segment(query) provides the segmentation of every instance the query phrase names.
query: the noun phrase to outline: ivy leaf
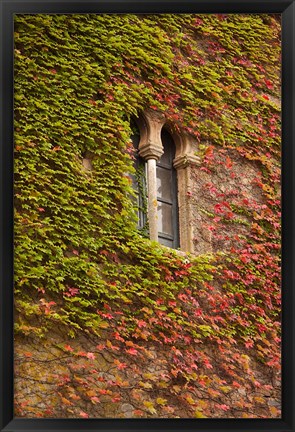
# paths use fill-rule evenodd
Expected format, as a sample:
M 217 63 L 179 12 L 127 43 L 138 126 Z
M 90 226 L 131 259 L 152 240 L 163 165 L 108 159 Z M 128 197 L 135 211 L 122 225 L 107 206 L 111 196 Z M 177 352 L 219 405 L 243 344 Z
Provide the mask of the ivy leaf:
M 152 402 L 148 401 L 143 401 L 143 404 L 148 410 L 151 414 L 157 414 L 157 412 Z
M 152 389 L 153 387 L 151 383 L 139 381 L 139 385 L 144 388 L 147 389 Z
M 131 348 L 127 350 L 126 348 L 126 352 L 131 355 L 135 356 L 139 353 L 138 352 L 136 349 L 132 348 Z
M 95 355 L 91 352 L 87 352 L 86 357 L 89 359 L 95 360 Z
M 167 399 L 159 398 L 156 399 L 157 404 L 162 405 L 166 405 L 167 403 Z
M 206 418 L 206 417 L 201 411 L 197 410 L 194 412 L 194 417 L 197 418 Z

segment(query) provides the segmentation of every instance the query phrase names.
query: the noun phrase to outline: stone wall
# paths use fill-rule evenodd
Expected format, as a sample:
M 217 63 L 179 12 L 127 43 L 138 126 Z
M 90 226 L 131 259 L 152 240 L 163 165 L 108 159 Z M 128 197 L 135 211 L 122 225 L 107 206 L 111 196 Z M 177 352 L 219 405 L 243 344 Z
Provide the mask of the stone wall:
M 167 346 L 159 346 L 155 343 L 149 346 L 148 354 L 137 357 L 127 356 L 122 351 L 102 350 L 106 335 L 99 341 L 81 334 L 75 341 L 71 339 L 61 332 L 54 331 L 42 341 L 30 338 L 16 337 L 15 362 L 15 408 L 17 417 L 73 418 L 77 417 L 110 418 L 133 418 L 137 417 L 162 418 L 172 417 L 189 418 L 198 417 L 221 418 L 280 418 L 280 376 L 258 362 L 250 349 L 246 350 L 239 346 L 231 346 L 233 368 L 246 377 L 245 384 L 241 385 L 237 382 L 229 387 L 228 383 L 231 379 L 220 364 L 218 350 L 211 347 L 209 341 L 204 346 L 197 348 L 201 357 L 203 351 L 210 355 L 212 368 L 199 367 L 195 373 L 196 380 L 187 382 L 181 377 L 171 375 L 170 366 L 175 360 L 174 352 Z M 244 350 L 243 363 L 235 364 L 235 355 Z M 216 396 L 221 387 L 222 398 Z M 122 365 L 120 372 L 116 366 L 118 362 Z M 216 402 L 222 408 L 216 412 Z M 113 340 L 109 339 L 108 345 L 111 346 Z M 192 403 L 197 398 L 198 404 Z M 155 399 L 158 403 L 153 405 Z
M 190 190 L 186 198 L 192 205 L 192 219 L 194 250 L 195 254 L 223 251 L 230 251 L 231 247 L 238 247 L 240 241 L 248 235 L 252 222 L 251 218 L 240 210 L 243 205 L 243 199 L 252 202 L 256 205 L 263 205 L 266 200 L 257 184 L 261 177 L 261 170 L 257 164 L 243 158 L 237 151 L 220 149 L 212 146 L 212 160 L 208 169 L 200 166 L 192 168 Z

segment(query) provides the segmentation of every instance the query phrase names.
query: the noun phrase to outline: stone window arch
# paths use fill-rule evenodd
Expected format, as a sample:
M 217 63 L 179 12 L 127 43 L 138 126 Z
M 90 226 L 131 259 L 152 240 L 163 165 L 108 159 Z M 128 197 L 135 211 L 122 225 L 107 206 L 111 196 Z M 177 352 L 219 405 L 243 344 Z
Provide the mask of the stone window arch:
M 185 252 L 194 252 L 193 241 L 193 211 L 189 196 L 191 188 L 191 167 L 199 163 L 199 159 L 196 155 L 197 147 L 196 139 L 190 135 L 181 131 L 176 132 L 172 125 L 168 122 L 163 114 L 150 110 L 145 110 L 136 121 L 139 131 L 138 155 L 146 163 L 147 203 L 147 211 L 150 239 L 174 248 L 178 248 Z M 170 161 L 165 168 L 168 168 L 170 162 L 171 177 L 171 189 L 175 188 L 174 195 L 175 208 L 178 214 L 175 216 L 175 209 L 172 223 L 173 227 L 171 238 L 160 231 L 163 224 L 159 220 L 165 199 L 159 195 L 159 174 L 163 166 L 163 161 L 167 162 L 166 153 L 163 160 L 164 150 L 170 145 Z M 169 200 L 166 195 L 166 205 Z

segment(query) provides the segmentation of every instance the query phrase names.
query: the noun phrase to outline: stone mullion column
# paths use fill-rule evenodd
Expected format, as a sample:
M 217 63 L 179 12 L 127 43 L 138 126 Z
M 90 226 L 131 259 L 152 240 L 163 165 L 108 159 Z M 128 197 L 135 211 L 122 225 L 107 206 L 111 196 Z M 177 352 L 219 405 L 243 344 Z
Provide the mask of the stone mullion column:
M 157 185 L 156 168 L 156 164 L 157 160 L 152 158 L 147 160 L 147 175 L 148 197 L 148 211 L 149 231 L 150 239 L 154 241 L 158 241 L 158 237 L 157 214 Z
M 157 188 L 156 165 L 157 161 L 163 153 L 162 145 L 160 139 L 153 143 L 149 141 L 144 145 L 140 148 L 139 155 L 147 161 L 147 177 L 148 199 L 148 213 L 149 233 L 150 239 L 154 241 L 158 241 L 157 202 Z
M 157 177 L 156 164 L 163 153 L 163 148 L 161 140 L 161 130 L 166 118 L 161 114 L 149 110 L 144 113 L 145 127 L 142 128 L 141 139 L 139 145 L 139 154 L 147 163 L 147 178 L 148 200 L 148 212 L 149 234 L 151 240 L 158 241 L 158 225 L 157 202 Z

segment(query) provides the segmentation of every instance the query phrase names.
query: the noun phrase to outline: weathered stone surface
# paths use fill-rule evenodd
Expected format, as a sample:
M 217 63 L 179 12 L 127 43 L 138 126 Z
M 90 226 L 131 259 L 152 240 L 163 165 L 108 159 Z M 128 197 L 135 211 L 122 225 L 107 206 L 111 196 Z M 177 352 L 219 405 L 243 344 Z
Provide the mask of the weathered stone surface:
M 58 332 L 54 332 L 42 340 L 16 337 L 15 350 L 15 404 L 16 416 L 35 417 L 73 418 L 80 417 L 85 413 L 94 418 L 136 418 L 136 410 L 141 410 L 143 401 L 148 404 L 152 395 L 165 401 L 167 397 L 165 391 L 166 387 L 172 388 L 176 398 L 166 402 L 170 407 L 166 412 L 164 408 L 160 415 L 157 409 L 148 413 L 148 417 L 191 417 L 191 413 L 177 402 L 177 398 L 184 394 L 198 399 L 198 408 L 205 407 L 215 384 L 226 377 L 217 370 L 214 361 L 212 371 L 202 367 L 197 370 L 197 376 L 208 382 L 208 386 L 200 386 L 197 381 L 188 383 L 178 377 L 172 378 L 168 371 L 171 360 L 171 352 L 164 347 L 151 348 L 149 357 L 138 359 L 125 359 L 123 353 L 102 353 L 98 348 L 100 342 L 81 334 L 78 338 L 73 340 Z M 223 417 L 246 417 L 259 418 L 280 417 L 281 400 L 279 375 L 255 360 L 251 353 L 247 351 L 249 355 L 245 357 L 254 374 L 250 377 L 245 376 L 245 386 L 237 388 L 223 384 L 223 396 L 219 403 L 233 408 L 225 412 Z M 117 370 L 114 366 L 114 361 L 128 362 L 128 369 Z M 209 346 L 205 349 L 214 360 L 216 353 Z M 253 383 L 257 378 L 264 385 L 256 387 Z M 207 416 L 215 418 L 217 413 L 212 411 Z M 233 353 L 243 348 L 239 347 L 233 348 Z M 276 385 L 271 384 L 275 379 Z

